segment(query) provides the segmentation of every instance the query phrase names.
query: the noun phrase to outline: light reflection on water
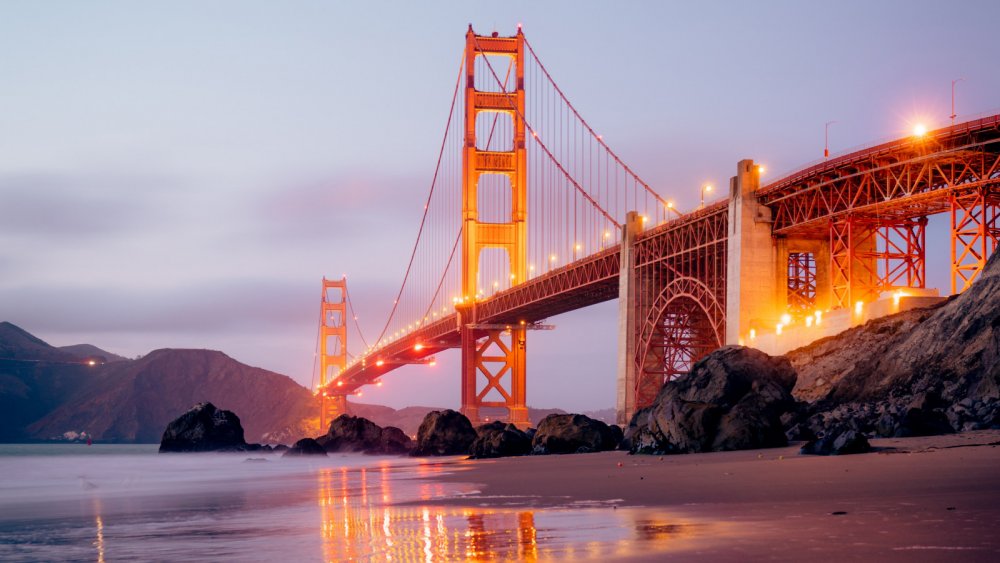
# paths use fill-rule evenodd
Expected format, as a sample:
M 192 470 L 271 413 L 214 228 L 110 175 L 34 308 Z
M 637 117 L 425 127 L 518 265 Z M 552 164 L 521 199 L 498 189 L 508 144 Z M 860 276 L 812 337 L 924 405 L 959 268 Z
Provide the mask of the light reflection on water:
M 317 502 L 319 507 L 324 560 L 447 561 L 586 559 L 603 560 L 691 548 L 711 531 L 718 534 L 720 525 L 694 522 L 651 510 L 600 508 L 562 508 L 544 509 L 468 507 L 434 505 L 434 500 L 446 497 L 446 486 L 439 482 L 421 482 L 417 487 L 418 502 L 392 505 L 394 487 L 407 485 L 391 478 L 392 468 L 388 462 L 375 467 L 352 471 L 345 468 L 320 470 L 317 474 Z M 426 478 L 443 471 L 454 471 L 454 466 L 427 464 L 416 467 L 417 476 Z
M 608 559 L 686 550 L 722 533 L 721 524 L 698 522 L 657 511 L 600 506 L 533 509 L 530 498 L 486 499 L 469 485 L 428 480 L 439 474 L 461 470 L 468 463 L 452 459 L 428 461 L 358 456 L 333 456 L 322 459 L 285 459 L 270 455 L 266 461 L 247 462 L 245 455 L 197 455 L 157 456 L 154 449 L 99 449 L 51 451 L 52 445 L 14 454 L 0 449 L 0 561 L 109 561 L 132 560 L 181 561 L 228 560 L 251 561 L 333 561 L 356 560 L 401 561 Z M 472 506 L 483 501 L 508 504 L 504 507 Z M 459 497 L 466 506 L 442 505 Z

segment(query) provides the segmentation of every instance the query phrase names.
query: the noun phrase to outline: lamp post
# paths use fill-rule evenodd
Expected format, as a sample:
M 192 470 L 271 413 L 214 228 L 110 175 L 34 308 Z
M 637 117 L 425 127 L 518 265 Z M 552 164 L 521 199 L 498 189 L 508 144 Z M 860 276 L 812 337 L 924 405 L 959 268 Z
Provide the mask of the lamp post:
M 669 201 L 666 203 L 666 207 L 669 211 L 673 211 L 678 217 L 683 217 L 683 214 L 678 211 L 675 207 L 673 201 Z
M 709 184 L 704 184 L 701 189 L 701 199 L 700 208 L 704 208 L 705 204 L 705 194 L 712 191 L 713 187 Z
M 957 83 L 964 80 L 964 78 L 959 78 L 951 81 L 951 113 L 950 118 L 953 126 L 957 115 L 955 109 L 955 88 Z
M 824 147 L 824 158 L 829 158 L 828 137 L 829 125 L 833 124 L 838 122 L 834 119 L 833 121 L 829 121 L 825 123 L 825 131 L 824 138 L 825 136 Z

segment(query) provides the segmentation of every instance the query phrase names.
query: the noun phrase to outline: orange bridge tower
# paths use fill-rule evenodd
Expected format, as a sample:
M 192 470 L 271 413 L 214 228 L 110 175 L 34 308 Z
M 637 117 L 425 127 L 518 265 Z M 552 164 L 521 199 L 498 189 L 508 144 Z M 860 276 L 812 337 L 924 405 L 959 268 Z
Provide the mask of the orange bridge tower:
M 320 354 L 319 358 L 320 370 L 318 394 L 320 409 L 320 431 L 326 433 L 328 423 L 338 416 L 347 412 L 346 392 L 338 392 L 338 387 L 331 384 L 347 366 L 346 277 L 339 280 L 327 280 L 324 276 L 322 283 L 321 316 L 319 329 L 320 345 Z
M 506 252 L 512 283 L 520 283 L 527 279 L 527 156 L 525 145 L 524 39 L 520 27 L 515 37 L 481 36 L 475 35 L 470 24 L 466 39 L 465 129 L 463 155 L 463 186 L 462 287 L 464 299 L 457 305 L 461 336 L 462 411 L 475 425 L 482 421 L 481 407 L 506 408 L 509 422 L 522 426 L 529 425 L 526 404 L 526 330 L 519 326 L 477 324 L 476 305 L 479 283 L 478 277 L 481 252 L 486 249 L 501 249 Z M 510 215 L 497 222 L 480 222 L 479 193 L 482 179 L 488 175 L 500 175 L 510 181 Z M 490 150 L 489 139 L 477 139 L 477 118 L 481 113 L 487 118 L 512 119 L 513 143 L 509 150 Z M 495 86 L 477 88 L 477 57 L 512 58 L 514 84 L 512 88 L 501 86 L 489 67 L 480 66 L 479 84 Z

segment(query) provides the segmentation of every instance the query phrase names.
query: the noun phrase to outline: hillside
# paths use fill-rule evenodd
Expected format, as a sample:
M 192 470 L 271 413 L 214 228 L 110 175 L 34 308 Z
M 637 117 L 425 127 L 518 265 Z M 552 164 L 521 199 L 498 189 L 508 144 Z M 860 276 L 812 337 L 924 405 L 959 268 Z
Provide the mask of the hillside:
M 802 400 L 826 400 L 833 403 L 867 401 L 931 390 L 949 401 L 1000 397 L 1000 261 L 995 253 L 978 280 L 966 291 L 935 306 L 881 318 L 786 354 L 800 375 L 794 394 Z

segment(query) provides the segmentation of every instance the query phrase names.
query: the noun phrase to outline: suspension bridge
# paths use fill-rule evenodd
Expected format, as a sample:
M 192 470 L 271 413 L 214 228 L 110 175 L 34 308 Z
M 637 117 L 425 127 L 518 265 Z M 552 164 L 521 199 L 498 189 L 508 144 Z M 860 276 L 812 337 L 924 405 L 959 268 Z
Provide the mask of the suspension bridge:
M 753 344 L 760 333 L 796 323 L 819 325 L 822 312 L 860 309 L 886 292 L 924 288 L 927 216 L 949 213 L 952 292 L 962 291 L 972 283 L 1000 239 L 1000 115 L 991 115 L 834 156 L 762 186 L 760 167 L 751 160 L 739 161 L 726 198 L 684 215 L 641 179 L 583 118 L 552 77 L 519 27 L 514 37 L 476 35 L 470 25 L 432 180 L 411 255 L 391 312 L 377 337 L 369 341 L 361 334 L 345 280 L 324 280 L 319 330 L 317 394 L 321 399 L 321 425 L 347 407 L 346 398 L 404 364 L 432 363 L 435 354 L 452 348 L 461 350 L 461 409 L 476 424 L 488 410 L 518 425 L 528 425 L 526 347 L 530 331 L 548 329 L 547 318 L 609 300 L 619 299 L 617 414 L 619 424 L 653 400 L 664 381 L 688 373 L 693 363 L 714 349 L 729 344 Z M 353 320 L 364 350 L 352 356 L 347 353 L 347 330 Z

